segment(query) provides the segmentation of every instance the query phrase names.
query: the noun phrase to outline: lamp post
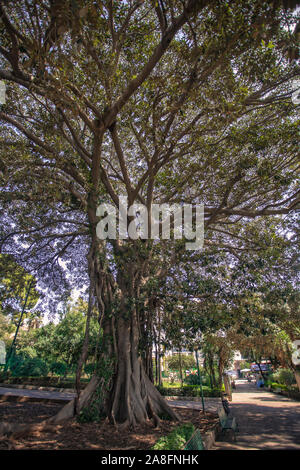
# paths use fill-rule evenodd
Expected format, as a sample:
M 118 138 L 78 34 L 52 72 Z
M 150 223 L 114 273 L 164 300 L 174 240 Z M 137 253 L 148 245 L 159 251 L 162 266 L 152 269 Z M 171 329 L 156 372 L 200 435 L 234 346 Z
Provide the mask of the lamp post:
M 198 374 L 200 385 L 201 396 L 202 402 L 202 407 L 203 413 L 205 412 L 204 399 L 203 392 L 202 381 L 202 377 L 200 371 L 198 355 L 198 347 L 194 347 L 196 360 L 197 366 Z

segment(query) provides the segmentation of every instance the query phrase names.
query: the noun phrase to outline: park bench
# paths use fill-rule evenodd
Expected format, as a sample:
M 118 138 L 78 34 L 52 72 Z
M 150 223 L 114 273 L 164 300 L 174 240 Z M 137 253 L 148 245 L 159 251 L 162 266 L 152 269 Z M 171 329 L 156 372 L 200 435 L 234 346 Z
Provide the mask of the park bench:
M 230 431 L 232 431 L 232 435 L 235 441 L 236 439 L 235 434 L 238 430 L 238 428 L 235 417 L 233 417 L 229 414 L 228 416 L 225 411 L 223 406 L 221 406 L 223 407 L 218 409 L 218 413 L 221 429 L 222 427 L 222 433 L 224 433 L 229 430 Z
M 230 410 L 228 400 L 226 395 L 224 394 L 222 397 L 222 405 L 227 416 L 228 415 L 230 414 Z

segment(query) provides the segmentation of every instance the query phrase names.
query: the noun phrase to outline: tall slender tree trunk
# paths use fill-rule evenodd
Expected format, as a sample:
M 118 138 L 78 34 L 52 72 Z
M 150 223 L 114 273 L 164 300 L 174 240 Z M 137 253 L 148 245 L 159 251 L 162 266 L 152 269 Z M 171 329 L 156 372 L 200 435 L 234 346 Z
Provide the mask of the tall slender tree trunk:
M 257 364 L 257 365 L 259 369 L 261 375 L 264 381 L 265 381 L 265 376 L 260 364 L 260 361 L 255 363 Z
M 162 366 L 161 362 L 162 358 L 161 349 L 161 314 L 160 307 L 159 304 L 157 308 L 158 318 L 158 383 L 160 387 L 162 384 Z
M 82 372 L 83 367 L 88 355 L 89 339 L 90 322 L 92 313 L 93 305 L 93 295 L 94 287 L 93 283 L 90 283 L 89 292 L 89 298 L 87 316 L 86 320 L 86 324 L 84 340 L 82 350 L 79 359 L 77 367 L 75 381 L 75 385 L 77 396 L 75 399 L 75 413 L 77 413 L 77 409 L 79 401 L 80 391 L 80 383 Z
M 209 351 L 205 354 L 207 354 L 207 366 L 209 370 L 209 374 L 212 388 L 216 388 L 217 387 L 217 383 L 215 375 L 214 364 L 214 356 L 212 352 L 210 351 Z
M 180 376 L 181 388 L 183 385 L 183 378 L 182 363 L 182 358 L 181 349 L 179 349 L 179 362 Z
M 222 348 L 220 348 L 218 354 L 219 352 L 218 367 L 218 386 L 220 390 L 222 388 L 223 380 L 224 367 L 225 367 L 224 361 L 222 353 Z
M 300 371 L 298 370 L 294 370 L 296 382 L 299 390 L 300 392 Z

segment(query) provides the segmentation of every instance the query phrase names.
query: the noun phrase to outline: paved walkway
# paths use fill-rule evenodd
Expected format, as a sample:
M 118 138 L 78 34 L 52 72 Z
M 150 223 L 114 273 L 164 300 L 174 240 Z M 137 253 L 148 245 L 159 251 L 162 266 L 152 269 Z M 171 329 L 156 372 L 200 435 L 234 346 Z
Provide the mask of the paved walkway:
M 0 401 L 10 400 L 21 401 L 31 400 L 42 401 L 55 401 L 64 403 L 69 401 L 73 399 L 75 395 L 75 393 L 58 392 L 52 391 L 39 390 L 25 389 L 0 387 Z
M 202 402 L 200 399 L 196 401 L 187 401 L 183 399 L 185 398 L 178 400 L 170 399 L 169 397 L 165 397 L 170 405 L 175 407 L 178 408 L 187 408 L 199 410 L 201 411 L 202 409 Z M 222 406 L 221 403 L 221 399 L 219 398 L 210 398 L 204 397 L 204 407 L 205 411 L 213 412 L 216 413 L 218 409 Z
M 237 439 L 236 443 L 220 441 L 216 442 L 212 450 L 280 450 L 278 449 L 300 450 L 300 403 L 283 396 L 272 393 L 262 389 L 257 389 L 254 383 L 249 383 L 244 380 L 238 380 L 233 395 L 232 402 L 230 402 L 230 407 L 239 427 L 239 431 L 236 435 Z

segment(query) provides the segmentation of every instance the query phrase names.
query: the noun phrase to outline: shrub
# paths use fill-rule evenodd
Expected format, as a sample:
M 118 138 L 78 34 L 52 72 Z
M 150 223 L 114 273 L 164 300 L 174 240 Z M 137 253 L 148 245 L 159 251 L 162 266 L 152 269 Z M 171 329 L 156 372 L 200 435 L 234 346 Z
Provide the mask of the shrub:
M 179 371 L 180 369 L 180 364 L 183 371 L 188 369 L 195 368 L 196 364 L 196 362 L 194 356 L 189 354 L 181 354 L 181 357 L 179 354 L 175 354 L 167 359 L 168 369 L 170 369 L 175 371 Z
M 77 421 L 81 423 L 96 422 L 96 423 L 102 421 L 100 420 L 104 417 L 103 410 L 103 396 L 101 387 L 97 387 L 94 397 L 91 403 L 90 403 L 80 411 L 79 415 L 77 417 Z
M 289 369 L 284 369 L 282 368 L 273 374 L 272 378 L 274 381 L 284 385 L 289 386 L 295 383 L 295 376 L 293 371 Z
M 90 376 L 94 373 L 95 369 L 95 364 L 93 363 L 88 363 L 90 364 L 86 364 L 84 368 L 84 372 L 89 376 Z
M 89 406 L 85 407 L 82 409 L 77 417 L 77 422 L 82 423 L 89 423 L 93 422 L 95 423 L 99 423 L 104 416 L 100 411 L 98 407 L 98 406 L 94 403 Z
M 181 450 L 194 433 L 195 429 L 194 425 L 191 423 L 187 423 L 174 429 L 169 435 L 161 437 L 156 443 L 151 450 Z
M 201 390 L 199 386 L 191 385 L 186 385 L 178 388 L 172 387 L 168 388 L 168 387 L 157 386 L 158 391 L 164 396 L 169 396 L 192 397 L 201 397 Z M 221 396 L 221 391 L 217 388 L 212 389 L 206 385 L 202 387 L 204 397 L 217 397 Z
M 199 374 L 190 374 L 185 378 L 184 382 L 189 385 L 200 385 L 200 379 L 198 375 Z
M 271 384 L 271 388 L 275 389 L 275 390 L 277 389 L 286 390 L 289 388 L 284 384 L 276 382 L 272 382 Z
M 189 385 L 200 385 L 200 376 L 199 378 L 198 374 L 189 374 L 184 380 L 185 383 Z M 207 383 L 207 377 L 205 376 L 201 376 L 202 381 L 202 385 L 203 384 Z
M 44 361 L 39 358 L 25 358 L 22 356 L 15 356 L 12 361 L 10 366 L 11 372 L 13 377 L 35 377 L 46 376 L 49 370 L 47 365 Z
M 50 372 L 54 374 L 59 376 L 63 376 L 66 372 L 67 368 L 66 364 L 61 362 L 52 362 L 50 365 Z

